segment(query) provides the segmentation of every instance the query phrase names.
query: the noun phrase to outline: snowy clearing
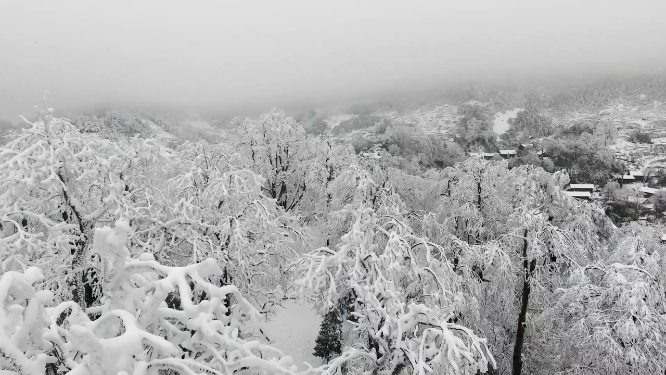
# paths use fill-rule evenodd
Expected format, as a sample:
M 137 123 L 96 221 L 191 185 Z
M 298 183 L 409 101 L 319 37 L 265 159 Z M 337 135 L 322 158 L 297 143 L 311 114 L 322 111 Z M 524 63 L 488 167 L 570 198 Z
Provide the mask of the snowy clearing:
M 518 113 L 524 109 L 520 108 L 514 108 L 513 110 L 507 111 L 503 113 L 499 112 L 496 112 L 494 122 L 493 131 L 499 135 L 504 134 L 510 128 L 510 124 L 508 123 L 509 119 L 516 118 Z
M 321 358 L 316 357 L 312 354 L 314 350 L 315 342 L 321 322 L 321 318 L 310 303 L 290 300 L 283 304 L 284 308 L 278 310 L 278 314 L 269 321 L 262 324 L 262 329 L 272 346 L 280 350 L 286 355 L 290 356 L 294 359 L 294 364 L 305 370 L 304 361 L 313 366 L 318 366 L 322 364 Z

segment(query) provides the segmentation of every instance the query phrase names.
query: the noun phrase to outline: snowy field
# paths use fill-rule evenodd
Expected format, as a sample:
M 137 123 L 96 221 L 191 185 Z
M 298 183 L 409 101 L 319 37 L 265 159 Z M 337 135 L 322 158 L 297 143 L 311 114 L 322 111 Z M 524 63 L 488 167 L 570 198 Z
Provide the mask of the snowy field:
M 509 119 L 517 117 L 518 112 L 522 111 L 522 108 L 514 108 L 513 110 L 507 111 L 503 113 L 499 112 L 496 112 L 494 122 L 493 131 L 499 135 L 503 134 L 510 128 L 510 124 L 508 123 Z
M 284 308 L 278 310 L 277 315 L 267 322 L 262 325 L 262 329 L 266 336 L 270 341 L 271 345 L 282 351 L 284 354 L 292 357 L 295 365 L 299 366 L 301 369 L 305 369 L 304 362 L 308 362 L 311 366 L 318 366 L 322 364 L 321 358 L 316 357 L 312 354 L 314 350 L 315 342 L 319 329 L 321 321 L 320 317 L 309 303 L 290 300 L 284 303 Z

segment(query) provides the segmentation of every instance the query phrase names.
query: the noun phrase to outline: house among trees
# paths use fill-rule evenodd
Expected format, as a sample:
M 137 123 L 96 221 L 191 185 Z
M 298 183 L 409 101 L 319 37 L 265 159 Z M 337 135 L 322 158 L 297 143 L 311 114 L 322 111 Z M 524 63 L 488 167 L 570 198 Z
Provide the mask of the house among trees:
M 505 159 L 512 158 L 517 156 L 517 151 L 515 150 L 500 150 L 499 153 L 501 157 Z
M 565 192 L 569 196 L 579 199 L 588 200 L 592 200 L 595 189 L 595 184 L 570 184 Z
M 630 184 L 636 182 L 636 178 L 633 175 L 629 174 L 623 175 L 615 174 L 611 176 L 622 185 L 623 184 Z
M 379 159 L 383 158 L 376 152 L 363 152 L 362 155 L 364 157 L 375 159 Z
M 646 187 L 641 187 L 637 190 L 642 193 L 646 198 L 651 196 L 655 194 L 660 190 L 658 189 L 657 189 Z
M 492 153 L 488 153 L 482 152 L 484 153 L 479 153 L 473 152 L 475 153 L 470 153 L 470 156 L 478 158 L 482 158 L 485 160 L 492 160 L 495 156 L 497 154 Z
M 629 174 L 630 175 L 634 177 L 635 181 L 643 181 L 644 179 L 644 175 L 642 171 L 630 171 Z
M 534 144 L 532 143 L 524 143 L 519 145 L 518 150 L 522 150 L 534 148 Z
M 585 200 L 589 201 L 592 200 L 592 196 L 591 192 L 587 191 L 565 191 L 564 193 L 574 198 Z
M 593 184 L 570 184 L 567 190 L 569 191 L 576 192 L 589 192 L 591 195 L 595 190 L 595 185 Z

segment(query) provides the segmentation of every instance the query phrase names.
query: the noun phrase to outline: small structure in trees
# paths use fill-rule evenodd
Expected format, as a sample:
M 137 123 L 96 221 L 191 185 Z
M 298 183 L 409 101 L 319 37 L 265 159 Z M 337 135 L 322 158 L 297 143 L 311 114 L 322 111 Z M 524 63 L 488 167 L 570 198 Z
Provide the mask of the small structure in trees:
M 515 150 L 500 150 L 499 153 L 501 157 L 505 159 L 512 158 L 517 156 L 517 151 Z
M 492 160 L 497 154 L 492 153 L 480 152 L 471 152 L 468 154 L 472 157 L 481 158 L 485 160 Z
M 574 198 L 585 200 L 589 200 L 588 201 L 592 199 L 592 196 L 590 192 L 586 191 L 565 191 L 564 193 Z
M 625 174 L 627 175 L 622 175 L 621 178 L 624 182 L 631 183 L 635 182 L 637 178 L 630 174 Z
M 532 143 L 523 143 L 525 144 L 520 144 L 518 148 L 520 150 L 530 149 L 534 148 L 534 144 Z
M 644 175 L 642 171 L 630 171 L 629 174 L 634 177 L 635 181 L 643 181 L 644 179 Z
M 646 187 L 641 187 L 637 190 L 642 193 L 646 198 L 651 196 L 655 194 L 660 190 L 658 189 Z
M 376 152 L 363 152 L 362 155 L 364 157 L 374 159 L 379 159 L 383 158 Z
M 614 175 L 613 177 L 622 185 L 626 184 L 630 184 L 636 182 L 636 178 L 632 175 L 630 174 L 627 174 L 623 175 Z
M 570 184 L 567 190 L 573 192 L 588 192 L 591 194 L 596 190 L 594 184 Z

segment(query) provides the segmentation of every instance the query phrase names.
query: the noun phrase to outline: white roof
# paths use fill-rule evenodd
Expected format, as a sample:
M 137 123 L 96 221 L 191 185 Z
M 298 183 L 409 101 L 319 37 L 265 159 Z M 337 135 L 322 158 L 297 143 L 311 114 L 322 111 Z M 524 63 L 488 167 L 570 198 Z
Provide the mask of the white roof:
M 594 184 L 570 184 L 569 187 L 571 189 L 590 189 L 594 190 L 595 186 Z
M 635 180 L 634 176 L 630 175 L 624 175 L 623 174 L 622 179 L 627 180 Z
M 666 234 L 663 234 L 661 237 L 662 242 L 663 241 L 666 241 Z
M 590 198 L 591 200 L 591 196 L 590 192 L 581 192 L 569 191 L 565 191 L 564 193 L 572 197 L 579 198 Z
M 515 150 L 500 150 L 499 153 L 502 154 L 517 154 L 517 151 Z
M 381 156 L 376 153 L 368 153 L 366 152 L 362 154 L 365 158 L 366 157 L 377 159 L 381 159 Z
M 658 192 L 660 190 L 656 189 L 647 187 L 640 187 L 638 190 L 643 193 L 654 194 Z
M 625 199 L 630 202 L 635 202 L 642 203 L 647 201 L 647 198 L 634 196 L 626 196 Z
M 642 171 L 630 171 L 630 174 L 633 176 L 642 176 L 640 177 L 644 176 Z
M 490 153 L 480 153 L 470 152 L 470 156 L 475 157 L 480 157 L 478 158 L 485 157 L 492 157 L 496 154 Z

